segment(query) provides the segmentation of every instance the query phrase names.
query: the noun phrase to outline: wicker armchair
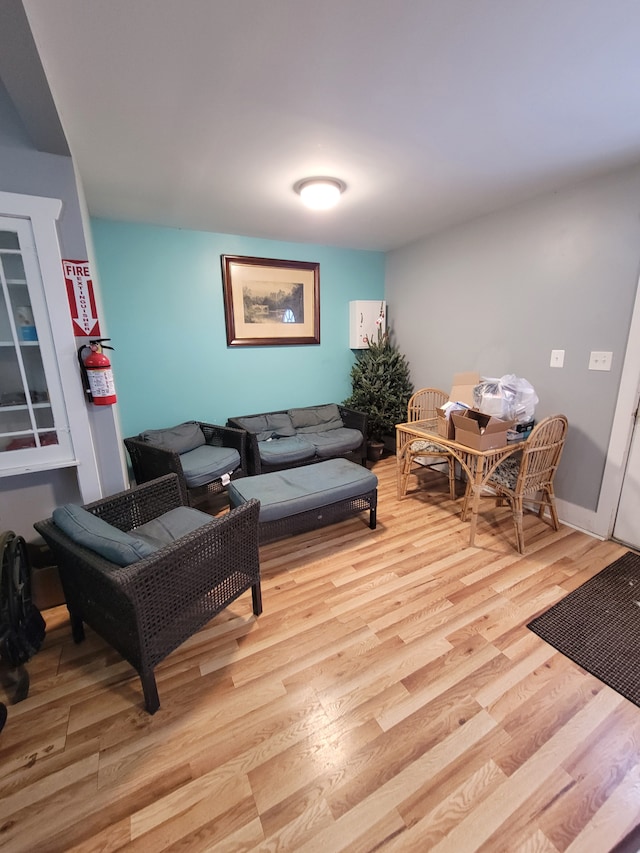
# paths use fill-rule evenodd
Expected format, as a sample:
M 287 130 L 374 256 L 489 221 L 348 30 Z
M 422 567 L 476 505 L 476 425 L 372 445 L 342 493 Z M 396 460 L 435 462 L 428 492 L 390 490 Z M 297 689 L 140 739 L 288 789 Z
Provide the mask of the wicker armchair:
M 432 441 L 416 439 L 407 444 L 402 452 L 402 457 L 399 461 L 398 498 L 406 497 L 409 478 L 412 473 L 417 473 L 418 469 L 413 466 L 418 464 L 422 467 L 430 467 L 448 462 L 449 491 L 451 500 L 456 500 L 455 459 L 445 448 Z M 423 388 L 413 394 L 408 403 L 407 422 L 427 420 L 436 422 L 436 409 L 443 406 L 449 399 L 449 394 L 439 389 L 433 388 Z
M 521 553 L 525 553 L 523 522 L 524 502 L 538 506 L 538 517 L 543 519 L 548 507 L 552 529 L 558 530 L 559 526 L 553 483 L 562 453 L 568 428 L 567 416 L 559 414 L 545 418 L 534 427 L 528 439 L 523 443 L 522 452 L 509 457 L 497 466 L 487 482 L 496 494 L 498 506 L 506 501 L 511 507 L 515 529 L 517 550 Z M 470 492 L 467 488 L 462 516 L 466 517 Z
M 200 471 L 197 479 L 198 485 L 193 484 L 188 470 L 185 470 L 185 456 L 166 447 L 162 447 L 148 442 L 142 433 L 123 440 L 129 454 L 136 483 L 141 484 L 170 473 L 175 473 L 178 477 L 180 486 L 186 505 L 195 506 L 209 495 L 223 492 L 226 486 L 223 478 L 218 475 L 202 483 L 203 478 Z M 189 421 L 188 424 L 197 424 L 203 433 L 206 445 L 216 447 L 233 449 L 238 452 L 239 462 L 231 473 L 231 480 L 247 475 L 246 449 L 246 435 L 243 430 L 196 421 Z
M 69 612 L 74 640 L 79 643 L 84 637 L 84 621 L 113 647 L 138 671 L 142 684 L 146 710 L 153 715 L 160 705 L 154 672 L 154 667 L 217 614 L 250 588 L 252 592 L 253 613 L 258 616 L 262 611 L 258 542 L 258 501 L 249 502 L 210 522 L 143 559 L 124 567 L 118 566 L 72 540 L 50 519 L 35 523 L 34 527 L 50 547 L 58 566 Z M 120 530 L 130 531 L 184 504 L 178 477 L 172 474 L 84 506 L 87 510 Z

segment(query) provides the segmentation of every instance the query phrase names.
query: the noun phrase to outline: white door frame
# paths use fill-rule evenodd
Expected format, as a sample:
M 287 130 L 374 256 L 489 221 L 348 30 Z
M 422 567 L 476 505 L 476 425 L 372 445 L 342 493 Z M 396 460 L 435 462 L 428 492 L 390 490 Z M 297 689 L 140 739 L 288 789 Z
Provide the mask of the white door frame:
M 605 538 L 609 538 L 613 532 L 635 421 L 634 415 L 638 405 L 640 382 L 640 281 L 636 290 L 636 296 L 630 326 L 614 417 L 596 515 L 597 533 Z
M 61 262 L 61 256 L 56 223 L 62 208 L 61 200 L 0 191 L 0 211 L 8 216 L 30 220 L 41 274 L 43 293 L 56 354 L 61 386 L 64 398 L 75 459 L 78 484 L 83 504 L 102 497 L 100 479 L 85 396 L 80 380 L 74 336 L 70 321 Z M 15 473 L 25 473 L 38 470 L 38 465 Z

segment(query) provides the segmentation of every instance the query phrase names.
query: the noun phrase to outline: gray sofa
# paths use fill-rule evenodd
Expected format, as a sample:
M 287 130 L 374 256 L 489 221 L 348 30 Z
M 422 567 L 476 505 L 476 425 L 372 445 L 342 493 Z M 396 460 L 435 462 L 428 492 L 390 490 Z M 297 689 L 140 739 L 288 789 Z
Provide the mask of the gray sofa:
M 228 418 L 227 426 L 246 431 L 247 468 L 249 476 L 298 467 L 333 458 L 344 458 L 366 466 L 367 415 L 337 404 L 330 403 L 320 405 Z

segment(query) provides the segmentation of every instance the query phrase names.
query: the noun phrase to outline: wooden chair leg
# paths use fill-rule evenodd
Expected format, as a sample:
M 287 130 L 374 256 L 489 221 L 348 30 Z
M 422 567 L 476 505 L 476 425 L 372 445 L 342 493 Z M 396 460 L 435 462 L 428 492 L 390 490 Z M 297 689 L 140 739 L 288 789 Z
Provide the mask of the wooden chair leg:
M 455 501 L 457 497 L 456 492 L 455 465 L 455 460 L 452 456 L 448 456 L 448 468 L 449 482 L 450 500 Z
M 461 513 L 461 519 L 464 523 L 467 519 L 468 507 L 471 491 L 471 487 L 470 482 L 471 481 L 467 480 Z
M 410 451 L 406 448 L 402 456 L 398 461 L 398 480 L 397 485 L 398 491 L 397 495 L 398 499 L 405 497 L 407 490 L 412 458 Z
M 513 510 L 513 515 L 516 537 L 517 548 L 520 554 L 524 554 L 523 513 L 523 502 L 522 497 L 514 497 L 512 506 Z
M 552 484 L 550 484 L 545 491 L 551 515 L 553 529 L 557 531 L 559 528 L 559 521 L 556 507 L 554 490 Z

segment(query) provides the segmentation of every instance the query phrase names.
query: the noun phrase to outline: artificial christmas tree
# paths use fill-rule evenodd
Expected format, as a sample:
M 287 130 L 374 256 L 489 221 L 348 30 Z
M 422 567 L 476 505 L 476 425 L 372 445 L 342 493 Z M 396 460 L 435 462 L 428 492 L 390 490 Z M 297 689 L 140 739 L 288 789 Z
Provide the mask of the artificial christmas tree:
M 377 342 L 369 342 L 368 348 L 360 350 L 356 353 L 356 359 L 351 371 L 352 395 L 344 401 L 344 405 L 368 414 L 368 441 L 384 444 L 385 437 L 394 436 L 396 424 L 405 422 L 407 418 L 407 405 L 413 391 L 409 367 L 405 357 L 391 340 L 389 333 L 380 334 Z

